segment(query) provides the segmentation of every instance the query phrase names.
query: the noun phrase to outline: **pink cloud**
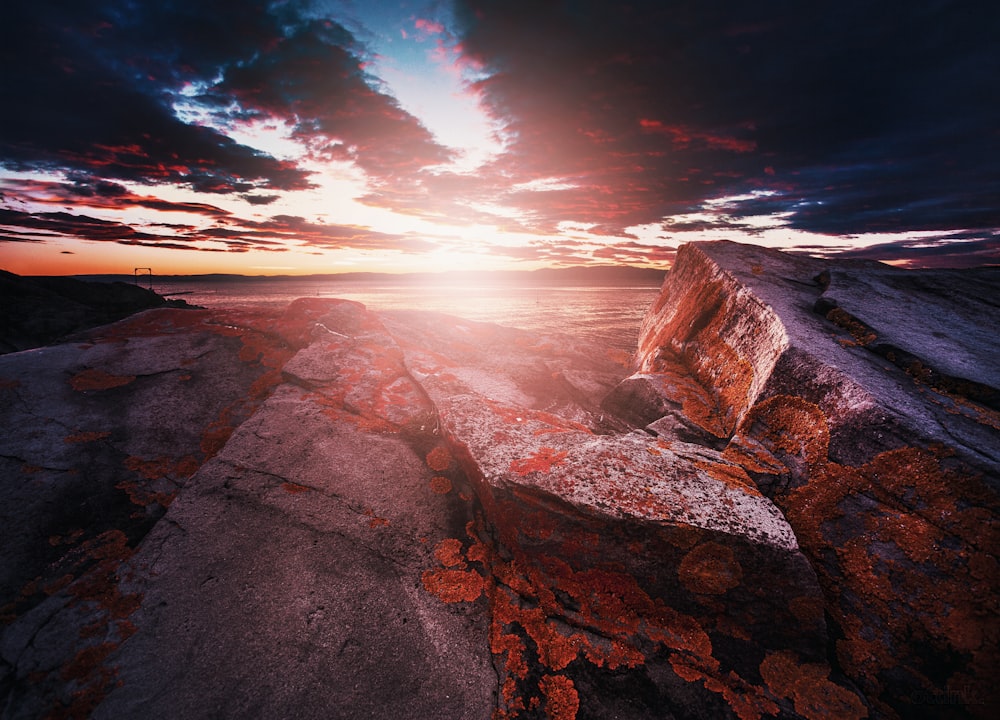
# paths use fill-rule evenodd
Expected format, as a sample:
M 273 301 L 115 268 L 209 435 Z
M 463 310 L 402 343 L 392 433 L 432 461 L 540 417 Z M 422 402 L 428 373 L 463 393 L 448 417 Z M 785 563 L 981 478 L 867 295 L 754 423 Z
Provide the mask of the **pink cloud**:
M 438 22 L 422 18 L 417 18 L 414 24 L 417 29 L 428 35 L 437 34 L 443 34 L 445 30 L 444 26 Z

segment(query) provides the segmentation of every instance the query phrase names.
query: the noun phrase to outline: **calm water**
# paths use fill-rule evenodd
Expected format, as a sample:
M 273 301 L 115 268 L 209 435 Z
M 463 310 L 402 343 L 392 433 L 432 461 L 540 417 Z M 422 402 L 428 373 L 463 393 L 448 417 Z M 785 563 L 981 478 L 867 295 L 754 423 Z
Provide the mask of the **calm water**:
M 469 287 L 427 287 L 415 285 L 367 284 L 349 281 L 287 278 L 246 278 L 226 280 L 210 280 L 161 278 L 154 281 L 153 289 L 162 294 L 186 293 L 178 296 L 190 303 L 207 307 L 219 306 L 249 308 L 284 305 L 299 297 L 317 297 L 340 298 L 361 302 L 372 310 L 415 309 L 445 312 L 469 319 L 546 332 L 565 332 L 610 348 L 634 351 L 641 320 L 659 292 L 657 287 L 511 287 L 491 286 Z

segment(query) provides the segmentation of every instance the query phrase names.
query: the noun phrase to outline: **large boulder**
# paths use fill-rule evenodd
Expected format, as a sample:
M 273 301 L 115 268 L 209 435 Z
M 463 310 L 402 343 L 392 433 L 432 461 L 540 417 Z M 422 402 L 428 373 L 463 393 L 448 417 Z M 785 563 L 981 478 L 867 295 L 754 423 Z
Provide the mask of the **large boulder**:
M 756 489 L 743 470 L 713 449 L 621 428 L 596 409 L 609 380 L 621 374 L 621 368 L 564 338 L 541 343 L 529 334 L 440 317 L 432 333 L 411 318 L 399 325 L 407 364 L 435 404 L 451 462 L 468 476 L 483 511 L 478 523 L 439 547 L 440 567 L 424 576 L 426 588 L 449 603 L 487 597 L 491 612 L 490 642 L 501 672 L 500 717 L 576 717 L 606 718 L 812 716 L 864 717 L 864 701 L 835 677 L 826 662 L 827 635 L 817 579 L 780 511 Z M 783 677 L 789 664 L 811 675 L 809 696 L 762 679 L 762 666 Z
M 664 439 L 697 437 L 743 468 L 784 513 L 818 575 L 834 637 L 833 663 L 863 689 L 876 714 L 891 717 L 927 717 L 946 705 L 951 716 L 987 715 L 998 700 L 991 678 L 997 663 L 998 613 L 997 515 L 1000 480 L 1000 416 L 996 415 L 1000 342 L 996 298 L 1000 296 L 1000 269 L 909 272 L 867 262 L 835 264 L 751 246 L 720 242 L 685 246 L 643 326 L 635 373 L 604 402 Z

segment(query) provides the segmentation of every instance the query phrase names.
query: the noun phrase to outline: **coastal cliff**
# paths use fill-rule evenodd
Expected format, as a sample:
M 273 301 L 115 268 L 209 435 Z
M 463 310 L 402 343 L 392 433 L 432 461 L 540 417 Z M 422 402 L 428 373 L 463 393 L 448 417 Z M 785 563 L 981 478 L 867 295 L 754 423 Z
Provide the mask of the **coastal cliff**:
M 872 263 L 832 263 L 744 245 L 707 243 L 684 246 L 646 319 L 633 364 L 564 335 L 541 335 L 418 310 L 376 313 L 349 301 L 301 299 L 275 314 L 159 307 L 73 337 L 73 341 L 0 357 L 1 442 L 0 718 L 68 717 L 733 718 L 992 717 L 997 701 L 997 496 L 1000 474 L 998 270 L 907 272 Z

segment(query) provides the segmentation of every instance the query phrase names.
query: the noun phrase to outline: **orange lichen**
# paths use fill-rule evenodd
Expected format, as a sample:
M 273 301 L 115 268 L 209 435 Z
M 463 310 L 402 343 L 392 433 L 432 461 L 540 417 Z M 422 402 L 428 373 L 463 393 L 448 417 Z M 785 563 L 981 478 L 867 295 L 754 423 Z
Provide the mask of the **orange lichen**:
M 310 492 L 311 488 L 293 482 L 285 481 L 281 486 L 284 491 L 291 494 L 298 494 Z
M 369 508 L 365 510 L 364 515 L 370 519 L 368 524 L 371 529 L 375 529 L 383 527 L 387 527 L 391 525 L 391 522 L 386 518 L 378 516 L 373 509 Z
M 761 493 L 743 467 L 724 463 L 705 461 L 695 461 L 695 466 L 703 470 L 711 477 L 730 487 L 748 495 L 760 497 Z
M 678 567 L 678 576 L 681 582 L 690 592 L 698 594 L 722 594 L 742 583 L 742 568 L 731 549 L 711 541 L 698 545 L 684 557 Z
M 200 448 L 206 459 L 211 458 L 220 451 L 236 428 L 231 423 L 230 416 L 228 411 L 223 411 L 219 418 L 213 422 L 203 431 L 200 446 Z
M 513 460 L 510 464 L 510 471 L 521 476 L 534 472 L 549 472 L 553 466 L 561 465 L 569 453 L 565 451 L 559 451 L 547 446 L 543 446 L 535 453 L 527 458 Z
M 431 489 L 434 493 L 444 495 L 449 493 L 453 488 L 452 484 L 449 478 L 439 475 L 431 478 L 430 483 Z
M 868 710 L 855 694 L 828 679 L 829 670 L 826 666 L 814 663 L 800 663 L 795 653 L 788 651 L 768 653 L 760 666 L 760 673 L 768 687 L 777 697 L 792 699 L 795 711 L 808 720 L 824 720 L 831 717 L 846 720 L 857 720 L 868 717 Z
M 421 578 L 425 589 L 446 603 L 471 602 L 479 598 L 484 589 L 483 577 L 476 571 L 468 570 L 444 569 L 442 570 L 428 570 L 423 573 Z
M 64 443 L 69 444 L 85 443 L 98 441 L 110 437 L 111 433 L 106 431 L 80 431 L 64 437 Z
M 439 543 L 435 549 L 434 554 L 436 558 L 444 567 L 449 568 L 456 567 L 464 570 L 467 566 L 463 554 L 462 541 L 452 538 L 443 540 Z
M 131 555 L 126 536 L 119 530 L 111 530 L 82 543 L 70 555 L 83 570 L 80 576 L 67 585 L 64 577 L 58 582 L 70 595 L 74 604 L 86 604 L 93 621 L 81 629 L 77 637 L 76 654 L 69 662 L 54 671 L 62 682 L 71 684 L 73 690 L 68 704 L 60 704 L 50 710 L 49 717 L 82 718 L 89 717 L 93 710 L 104 698 L 116 681 L 117 669 L 106 665 L 107 658 L 126 639 L 136 631 L 136 627 L 127 618 L 139 608 L 142 596 L 122 592 L 118 585 L 121 563 Z
M 539 682 L 539 687 L 545 697 L 545 703 L 544 707 L 546 715 L 550 720 L 575 720 L 580 705 L 578 693 L 575 688 L 574 683 L 570 679 L 560 675 L 544 675 Z
M 646 662 L 645 648 L 661 644 L 672 651 L 670 661 L 678 675 L 723 696 L 742 720 L 757 720 L 764 714 L 776 714 L 778 706 L 760 689 L 731 672 L 724 672 L 712 654 L 712 642 L 698 621 L 649 596 L 632 575 L 603 568 L 575 569 L 558 557 L 540 553 L 530 559 L 517 549 L 512 557 L 501 557 L 491 545 L 476 539 L 483 531 L 480 525 L 470 524 L 467 530 L 474 543 L 462 554 L 463 543 L 456 539 L 440 542 L 434 553 L 442 567 L 423 573 L 424 587 L 447 603 L 476 599 L 485 593 L 491 610 L 490 645 L 493 652 L 504 658 L 502 665 L 508 676 L 502 683 L 503 706 L 496 717 L 511 718 L 540 703 L 525 683 L 528 677 L 529 649 L 534 651 L 537 664 L 551 673 L 563 671 L 580 660 L 611 670 L 636 667 Z M 701 543 L 702 553 L 713 562 L 720 564 L 727 579 L 709 588 L 714 591 L 729 585 L 742 573 L 726 548 L 712 543 Z M 520 528 L 531 528 L 535 511 L 526 512 L 523 503 L 493 504 L 494 511 L 512 515 L 505 519 Z M 482 572 L 466 569 L 471 562 L 481 566 Z M 569 529 L 563 525 L 554 532 L 565 534 Z M 573 628 L 589 628 L 589 634 Z M 594 541 L 576 542 L 581 547 Z M 541 696 L 549 696 L 539 685 Z M 595 634 L 603 639 L 594 643 Z
M 864 346 L 869 345 L 877 339 L 876 333 L 868 326 L 845 311 L 842 308 L 836 307 L 826 313 L 826 318 L 849 333 L 853 338 L 853 345 Z
M 438 445 L 429 452 L 426 457 L 426 462 L 429 468 L 437 472 L 443 472 L 449 469 L 452 463 L 452 458 L 450 453 L 444 445 Z
M 902 664 L 920 687 L 942 692 L 951 681 L 947 670 L 931 669 L 923 658 L 930 647 L 950 659 L 952 677 L 969 676 L 984 680 L 992 673 L 981 649 L 985 638 L 1000 636 L 1000 624 L 991 592 L 1000 579 L 995 563 L 973 563 L 975 547 L 997 547 L 999 539 L 990 508 L 996 504 L 976 478 L 949 467 L 947 449 L 933 451 L 910 447 L 882 452 L 860 467 L 844 466 L 829 459 L 829 430 L 821 408 L 796 397 L 776 396 L 758 405 L 748 416 L 740 430 L 783 461 L 794 480 L 791 489 L 774 497 L 796 531 L 801 547 L 813 561 L 832 617 L 844 636 L 836 645 L 841 667 L 862 686 L 883 712 L 892 712 L 883 695 L 889 673 Z M 846 513 L 852 502 L 869 508 L 862 514 Z
M 97 368 L 89 368 L 76 374 L 70 379 L 70 383 L 74 390 L 79 391 L 106 390 L 127 385 L 135 381 L 136 377 L 132 375 L 122 376 L 111 374 Z

